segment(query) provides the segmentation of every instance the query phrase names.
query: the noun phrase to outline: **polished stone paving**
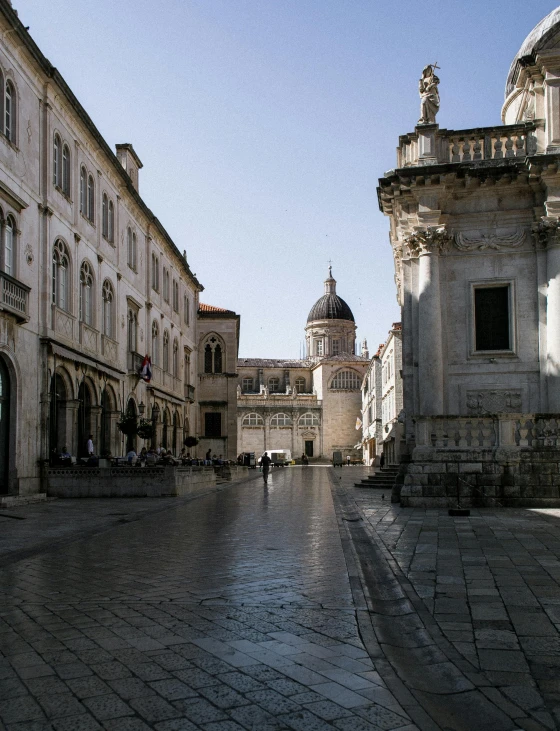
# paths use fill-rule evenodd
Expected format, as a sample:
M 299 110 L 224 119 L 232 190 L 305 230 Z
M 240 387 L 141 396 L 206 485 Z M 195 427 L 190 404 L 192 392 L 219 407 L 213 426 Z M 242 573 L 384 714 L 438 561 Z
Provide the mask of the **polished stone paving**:
M 390 494 L 378 489 L 361 489 L 354 486 L 355 478 L 364 476 L 368 470 L 362 469 L 353 474 L 338 470 L 339 480 L 356 512 L 361 515 L 372 539 L 393 570 L 410 601 L 418 600 L 414 605 L 421 627 L 429 629 L 430 641 L 409 643 L 409 658 L 416 657 L 439 635 L 439 648 L 447 652 L 447 657 L 423 658 L 422 663 L 441 665 L 455 652 L 455 666 L 461 668 L 463 680 L 470 677 L 486 696 L 512 718 L 519 729 L 552 729 L 560 727 L 560 509 L 472 509 L 469 518 L 449 517 L 446 510 L 402 508 L 390 502 Z M 415 626 L 408 614 L 403 618 L 393 617 L 389 628 L 378 624 L 377 635 L 383 647 L 382 636 L 400 630 L 401 637 Z
M 83 501 L 17 509 L 21 517 L 34 515 L 40 533 L 42 514 L 47 535 L 59 536 L 61 516 L 81 513 L 83 537 L 17 561 L 14 555 L 0 570 L 0 731 L 146 731 L 190 731 L 293 730 L 298 731 L 369 731 L 417 728 L 382 678 L 363 644 L 358 630 L 359 588 L 351 579 L 331 495 L 329 468 L 297 468 L 273 471 L 267 487 L 255 479 L 136 520 L 112 525 L 109 510 L 134 516 L 140 502 Z M 18 530 L 30 532 L 27 521 L 5 520 L 0 523 L 17 540 Z M 87 534 L 87 509 L 102 533 Z

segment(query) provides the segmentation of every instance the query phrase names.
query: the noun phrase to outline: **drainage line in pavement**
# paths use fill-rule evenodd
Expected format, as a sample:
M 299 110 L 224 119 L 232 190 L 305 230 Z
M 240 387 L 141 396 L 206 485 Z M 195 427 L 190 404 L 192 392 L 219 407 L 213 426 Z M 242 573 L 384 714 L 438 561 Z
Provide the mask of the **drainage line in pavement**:
M 362 605 L 365 598 L 367 610 L 357 610 L 358 625 L 363 642 L 379 673 L 390 690 L 422 731 L 448 730 L 459 731 L 512 731 L 520 727 L 513 719 L 528 720 L 524 710 L 518 709 L 489 682 L 485 675 L 459 654 L 442 634 L 422 601 L 390 555 L 376 538 L 372 529 L 363 522 L 359 524 L 345 522 L 342 517 L 360 510 L 330 472 L 331 489 L 354 596 L 358 584 L 357 603 Z M 512 709 L 516 712 L 514 718 L 507 712 Z

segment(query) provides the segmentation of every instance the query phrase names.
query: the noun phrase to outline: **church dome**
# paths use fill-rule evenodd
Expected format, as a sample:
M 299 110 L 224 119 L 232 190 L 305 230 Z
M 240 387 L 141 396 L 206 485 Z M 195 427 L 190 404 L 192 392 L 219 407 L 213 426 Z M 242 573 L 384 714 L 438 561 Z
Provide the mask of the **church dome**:
M 505 96 L 507 97 L 515 88 L 515 81 L 518 75 L 519 61 L 525 57 L 529 56 L 538 51 L 544 46 L 560 27 L 560 7 L 557 7 L 538 23 L 526 38 L 512 62 L 506 84 Z
M 345 320 L 355 322 L 354 317 L 350 308 L 344 300 L 336 294 L 336 281 L 332 276 L 332 270 L 329 266 L 329 276 L 325 282 L 325 293 L 312 307 L 307 318 L 307 322 L 322 320 Z

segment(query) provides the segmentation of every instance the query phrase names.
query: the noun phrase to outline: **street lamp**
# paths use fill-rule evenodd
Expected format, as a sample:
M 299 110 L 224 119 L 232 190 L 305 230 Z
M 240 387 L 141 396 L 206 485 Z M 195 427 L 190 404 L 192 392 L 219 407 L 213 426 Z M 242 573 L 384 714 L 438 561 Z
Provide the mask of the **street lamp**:
M 138 410 L 141 418 L 142 418 L 145 412 L 146 407 L 144 403 L 142 402 L 139 403 Z

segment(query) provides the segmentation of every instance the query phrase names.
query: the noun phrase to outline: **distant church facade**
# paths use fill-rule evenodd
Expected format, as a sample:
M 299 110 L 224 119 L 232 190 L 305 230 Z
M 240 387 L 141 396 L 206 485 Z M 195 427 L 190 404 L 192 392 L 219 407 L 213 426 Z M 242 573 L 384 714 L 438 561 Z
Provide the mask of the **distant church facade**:
M 336 294 L 336 282 L 329 267 L 324 294 L 311 308 L 305 329 L 306 337 L 306 358 L 299 359 L 240 358 L 238 362 L 237 415 L 238 452 L 254 452 L 258 455 L 271 450 L 289 450 L 294 458 L 305 454 L 311 459 L 331 459 L 333 451 L 342 451 L 344 460 L 348 454 L 353 458 L 361 458 L 361 432 L 356 430 L 356 422 L 361 413 L 361 384 L 368 365 L 368 358 L 356 355 L 356 326 L 352 312 L 346 302 Z

